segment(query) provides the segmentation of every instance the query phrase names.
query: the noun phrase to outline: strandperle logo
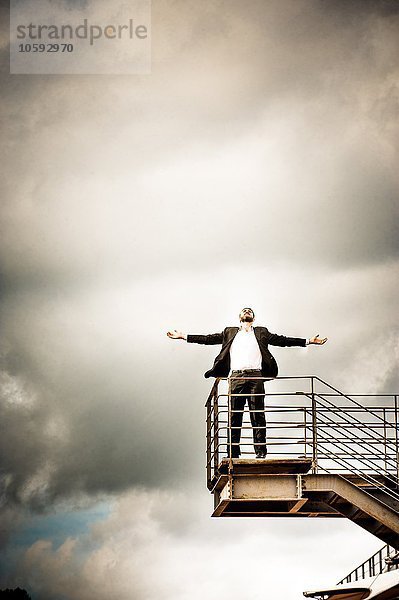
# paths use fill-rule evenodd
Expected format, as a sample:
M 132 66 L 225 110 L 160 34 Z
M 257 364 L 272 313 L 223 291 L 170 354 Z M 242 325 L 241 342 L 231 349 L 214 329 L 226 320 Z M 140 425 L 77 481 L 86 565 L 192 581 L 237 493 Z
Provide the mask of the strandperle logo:
M 148 29 L 146 25 L 142 24 L 136 24 L 135 19 L 129 18 L 127 24 L 110 24 L 103 26 L 89 23 L 88 19 L 84 19 L 82 23 L 76 26 L 65 24 L 58 25 L 52 24 L 48 25 L 32 23 L 26 24 L 18 24 L 16 27 L 16 36 L 18 40 L 23 40 L 36 41 L 47 40 L 68 41 L 76 39 L 89 41 L 90 45 L 94 45 L 96 41 L 102 38 L 111 40 L 114 39 L 132 39 L 145 40 L 148 36 Z
M 10 74 L 110 74 L 151 74 L 151 0 L 47 0 L 10 0 Z

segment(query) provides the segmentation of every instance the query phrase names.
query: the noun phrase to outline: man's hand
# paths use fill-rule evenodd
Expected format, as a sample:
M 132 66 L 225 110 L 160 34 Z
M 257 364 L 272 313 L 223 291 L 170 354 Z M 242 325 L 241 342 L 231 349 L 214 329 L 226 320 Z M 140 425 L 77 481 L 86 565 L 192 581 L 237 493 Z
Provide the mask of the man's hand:
M 326 342 L 328 338 L 319 338 L 319 334 L 317 334 L 317 335 L 310 339 L 309 340 L 309 344 L 313 344 L 322 345 Z
M 172 330 L 167 332 L 167 336 L 172 339 L 186 339 L 187 336 L 183 333 L 176 330 Z

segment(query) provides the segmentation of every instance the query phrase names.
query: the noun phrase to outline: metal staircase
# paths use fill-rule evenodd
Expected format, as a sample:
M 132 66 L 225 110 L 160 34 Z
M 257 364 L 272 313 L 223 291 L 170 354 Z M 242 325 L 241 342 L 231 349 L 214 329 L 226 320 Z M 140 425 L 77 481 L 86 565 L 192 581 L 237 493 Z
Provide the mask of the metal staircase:
M 365 598 L 369 598 L 375 600 L 397 600 L 399 596 L 399 555 L 397 551 L 388 545 L 386 545 L 368 559 L 361 564 L 344 578 L 335 585 L 331 585 L 325 588 L 302 592 L 306 598 L 313 598 L 317 600 L 361 600 Z
M 339 581 L 337 585 L 356 582 L 362 579 L 379 575 L 385 572 L 396 571 L 399 567 L 399 557 L 395 548 L 386 545 L 357 567 L 341 580 Z
M 207 484 L 214 497 L 214 516 L 346 517 L 399 551 L 398 425 L 398 397 L 394 395 L 346 395 L 317 377 L 283 377 L 266 382 L 266 406 L 268 459 L 254 459 L 252 445 L 252 430 L 247 413 L 243 423 L 241 445 L 243 459 L 229 459 L 229 447 L 231 415 L 231 397 L 226 379 L 216 380 L 206 404 L 207 410 Z

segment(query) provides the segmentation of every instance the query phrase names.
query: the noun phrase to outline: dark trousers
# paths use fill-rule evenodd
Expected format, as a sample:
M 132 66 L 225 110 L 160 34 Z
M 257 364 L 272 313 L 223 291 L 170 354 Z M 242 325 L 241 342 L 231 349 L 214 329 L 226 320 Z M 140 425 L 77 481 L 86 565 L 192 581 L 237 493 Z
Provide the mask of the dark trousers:
M 253 430 L 253 439 L 255 452 L 262 455 L 266 455 L 266 422 L 264 408 L 264 383 L 262 379 L 242 379 L 234 377 L 261 377 L 261 371 L 234 371 L 229 379 L 229 389 L 231 404 L 231 457 L 240 457 L 240 441 L 244 407 L 247 400 L 250 413 L 250 417 Z M 228 438 L 228 456 L 230 451 L 229 444 L 230 438 Z M 240 396 L 235 396 L 235 394 L 240 394 Z

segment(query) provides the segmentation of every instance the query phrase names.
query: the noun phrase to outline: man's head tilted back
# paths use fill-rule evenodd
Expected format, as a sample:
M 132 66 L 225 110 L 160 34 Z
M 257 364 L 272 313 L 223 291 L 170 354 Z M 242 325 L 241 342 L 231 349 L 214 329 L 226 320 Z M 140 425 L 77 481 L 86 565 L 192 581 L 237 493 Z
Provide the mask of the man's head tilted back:
M 240 322 L 253 322 L 255 317 L 254 311 L 250 308 L 247 307 L 242 309 L 239 315 L 239 318 Z

